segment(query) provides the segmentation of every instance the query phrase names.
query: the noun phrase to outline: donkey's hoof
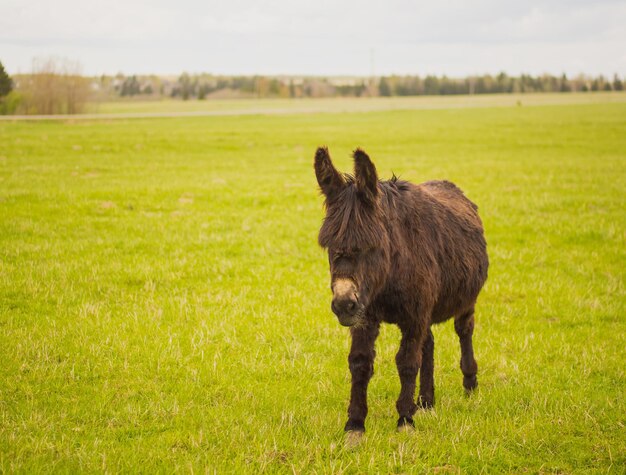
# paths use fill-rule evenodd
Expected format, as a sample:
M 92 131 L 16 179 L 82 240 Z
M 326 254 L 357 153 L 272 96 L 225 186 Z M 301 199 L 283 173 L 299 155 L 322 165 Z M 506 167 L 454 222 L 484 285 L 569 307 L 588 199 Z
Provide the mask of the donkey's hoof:
M 365 429 L 364 422 L 360 421 L 357 421 L 350 419 L 346 422 L 344 429 L 345 433 L 346 432 L 354 431 L 365 432 Z
M 476 375 L 471 375 L 473 376 L 464 376 L 463 383 L 463 385 L 467 394 L 469 395 L 472 391 L 476 389 L 478 385 Z
M 361 443 L 364 437 L 365 432 L 360 430 L 352 430 L 346 432 L 345 439 L 345 447 L 348 449 L 352 449 L 358 447 Z
M 402 416 L 398 419 L 397 426 L 397 430 L 400 432 L 410 432 L 414 431 L 415 427 L 414 420 L 410 417 Z
M 425 410 L 427 410 L 432 409 L 434 405 L 434 401 L 433 398 L 426 397 L 422 396 L 421 395 L 418 399 L 417 404 L 418 408 Z
M 400 433 L 405 433 L 407 434 L 415 432 L 415 430 L 414 426 L 409 424 L 404 424 L 406 425 L 398 426 L 397 428 L 397 432 Z

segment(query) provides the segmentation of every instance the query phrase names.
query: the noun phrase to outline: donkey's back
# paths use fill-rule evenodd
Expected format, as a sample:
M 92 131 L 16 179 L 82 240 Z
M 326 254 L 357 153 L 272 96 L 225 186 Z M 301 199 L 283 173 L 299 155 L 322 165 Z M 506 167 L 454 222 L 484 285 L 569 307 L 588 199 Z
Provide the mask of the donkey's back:
M 466 197 L 462 190 L 453 183 L 446 180 L 431 180 L 416 186 L 431 195 L 444 206 L 449 207 L 460 212 L 466 212 L 470 215 L 478 218 L 477 212 L 478 208 L 473 202 Z M 477 223 L 480 223 L 479 218 Z
M 437 296 L 432 315 L 432 323 L 437 323 L 466 312 L 472 307 L 487 277 L 488 259 L 482 222 L 478 214 L 478 207 L 466 197 L 462 190 L 449 181 L 430 181 L 417 185 L 412 185 L 411 194 L 415 209 L 420 218 L 414 222 L 416 229 L 406 228 L 414 253 L 429 254 L 432 261 L 428 263 L 430 270 L 424 269 L 431 277 Z

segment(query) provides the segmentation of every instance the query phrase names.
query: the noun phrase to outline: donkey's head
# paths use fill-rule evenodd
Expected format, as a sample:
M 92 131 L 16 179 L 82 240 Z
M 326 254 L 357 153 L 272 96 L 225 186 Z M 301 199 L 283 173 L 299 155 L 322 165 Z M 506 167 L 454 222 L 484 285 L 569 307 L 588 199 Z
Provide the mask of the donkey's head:
M 354 153 L 354 176 L 343 175 L 337 171 L 333 165 L 326 147 L 317 149 L 314 166 L 318 183 L 325 198 L 326 216 L 321 227 L 318 239 L 319 245 L 328 250 L 331 276 L 331 288 L 333 295 L 331 307 L 342 325 L 350 326 L 364 322 L 366 308 L 382 289 L 389 273 L 390 263 L 390 244 L 381 203 L 381 192 L 375 167 L 366 153 L 358 148 Z

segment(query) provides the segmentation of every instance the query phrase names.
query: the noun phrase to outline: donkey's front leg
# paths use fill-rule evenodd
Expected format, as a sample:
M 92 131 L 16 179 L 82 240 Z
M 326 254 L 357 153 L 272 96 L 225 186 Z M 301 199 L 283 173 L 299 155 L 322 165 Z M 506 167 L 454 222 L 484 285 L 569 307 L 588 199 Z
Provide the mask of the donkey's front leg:
M 367 386 L 373 374 L 373 366 L 375 355 L 374 344 L 379 332 L 379 323 L 366 323 L 364 326 L 352 327 L 351 331 L 352 343 L 349 355 L 349 365 L 352 377 L 351 386 L 351 395 L 348 413 L 349 418 L 345 426 L 345 431 L 354 431 L 365 432 L 365 427 L 364 423 L 367 415 Z
M 417 374 L 422 361 L 422 348 L 424 337 L 424 332 L 407 331 L 403 330 L 403 334 L 399 350 L 396 356 L 396 362 L 401 383 L 401 391 L 396 406 L 399 416 L 397 425 L 399 429 L 408 426 L 415 426 L 412 417 L 417 408 L 414 398 L 415 394 Z
M 420 367 L 420 388 L 418 400 L 418 404 L 421 408 L 426 409 L 432 408 L 434 404 L 434 337 L 431 329 L 429 327 L 426 337 L 422 346 L 422 359 Z

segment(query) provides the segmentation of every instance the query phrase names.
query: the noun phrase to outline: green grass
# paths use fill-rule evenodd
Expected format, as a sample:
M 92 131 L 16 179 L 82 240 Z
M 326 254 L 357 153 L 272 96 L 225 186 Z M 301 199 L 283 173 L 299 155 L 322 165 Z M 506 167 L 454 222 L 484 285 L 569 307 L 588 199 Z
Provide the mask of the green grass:
M 104 114 L 121 114 L 125 113 L 136 114 L 201 113 L 206 112 L 211 113 L 256 112 L 260 113 L 280 111 L 307 112 L 361 112 L 387 110 L 428 109 L 482 107 L 508 107 L 516 105 L 532 105 L 585 104 L 601 102 L 626 102 L 626 92 L 594 92 L 592 93 L 536 93 L 514 94 L 493 94 L 449 96 L 389 97 L 361 98 L 281 99 L 192 100 L 166 99 L 149 101 L 143 100 L 124 100 L 94 103 L 88 107 L 89 112 Z
M 625 285 L 626 193 L 626 103 L 597 104 L 328 114 L 0 124 L 0 472 L 279 472 L 334 473 L 459 472 L 624 472 L 626 468 Z M 395 433 L 395 401 L 400 385 L 393 362 L 400 331 L 385 325 L 377 344 L 376 373 L 371 383 L 366 438 L 358 449 L 346 449 L 342 432 L 349 392 L 348 333 L 331 314 L 327 259 L 315 242 L 323 211 L 312 168 L 313 152 L 318 144 L 328 144 L 339 168 L 350 170 L 349 151 L 360 144 L 371 154 L 382 177 L 394 173 L 416 182 L 442 177 L 454 181 L 478 204 L 485 224 L 491 262 L 490 277 L 478 303 L 475 346 L 479 369 L 479 391 L 468 399 L 463 393 L 457 340 L 451 323 L 435 328 L 436 410 L 417 414 L 415 434 Z

